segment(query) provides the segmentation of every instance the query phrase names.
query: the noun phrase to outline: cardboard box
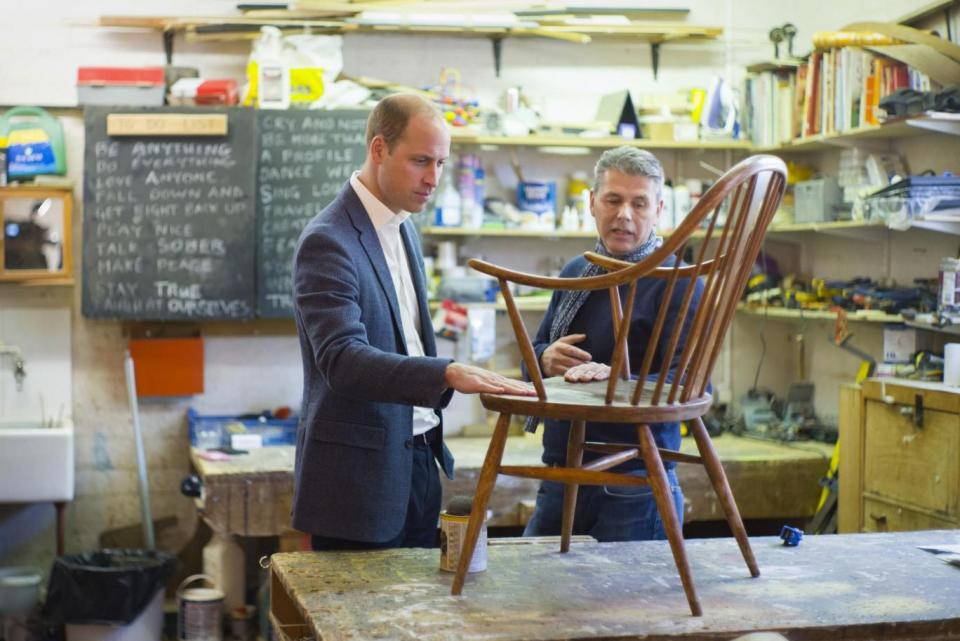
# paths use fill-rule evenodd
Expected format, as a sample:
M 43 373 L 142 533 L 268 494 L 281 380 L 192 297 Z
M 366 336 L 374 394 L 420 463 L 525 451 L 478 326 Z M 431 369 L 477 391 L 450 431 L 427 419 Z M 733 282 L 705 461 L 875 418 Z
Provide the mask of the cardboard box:
M 830 177 L 798 182 L 795 187 L 795 212 L 794 219 L 796 223 L 822 222 L 836 220 L 836 208 L 842 201 L 842 195 L 836 178 Z
M 911 363 L 914 354 L 919 350 L 924 349 L 928 346 L 926 334 L 914 328 L 901 324 L 889 324 L 884 326 L 883 337 L 883 363 Z

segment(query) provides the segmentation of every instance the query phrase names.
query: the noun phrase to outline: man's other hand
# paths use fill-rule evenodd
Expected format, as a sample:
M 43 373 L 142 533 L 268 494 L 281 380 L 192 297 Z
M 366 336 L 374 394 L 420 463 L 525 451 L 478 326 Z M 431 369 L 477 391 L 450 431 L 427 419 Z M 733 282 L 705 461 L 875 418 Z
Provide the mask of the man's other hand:
M 573 334 L 562 337 L 547 347 L 541 355 L 541 362 L 542 370 L 547 377 L 563 375 L 570 368 L 590 362 L 592 358 L 591 354 L 574 345 L 586 339 L 586 334 Z
M 445 372 L 445 380 L 448 387 L 462 393 L 485 393 L 527 396 L 535 396 L 536 392 L 531 384 L 521 381 L 509 378 L 482 368 L 454 362 L 448 365 Z
M 568 382 L 581 383 L 607 380 L 610 375 L 611 366 L 601 363 L 590 362 L 575 366 L 567 370 L 564 374 L 564 380 Z

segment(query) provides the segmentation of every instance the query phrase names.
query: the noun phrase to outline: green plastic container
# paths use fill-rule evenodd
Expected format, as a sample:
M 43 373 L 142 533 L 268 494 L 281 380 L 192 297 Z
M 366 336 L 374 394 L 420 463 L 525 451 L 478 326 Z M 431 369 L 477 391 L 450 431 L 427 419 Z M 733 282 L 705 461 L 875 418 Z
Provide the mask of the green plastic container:
M 42 174 L 66 175 L 66 157 L 62 126 L 58 119 L 40 107 L 16 107 L 7 111 L 0 120 L 0 137 L 5 136 L 7 140 L 7 176 L 12 180 L 31 177 Z

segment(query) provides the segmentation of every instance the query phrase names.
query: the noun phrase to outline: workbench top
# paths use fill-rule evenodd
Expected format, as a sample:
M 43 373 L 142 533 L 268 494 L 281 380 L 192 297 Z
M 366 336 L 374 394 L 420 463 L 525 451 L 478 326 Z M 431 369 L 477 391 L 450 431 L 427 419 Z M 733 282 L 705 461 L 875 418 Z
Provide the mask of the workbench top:
M 278 535 L 289 528 L 294 458 L 294 446 L 274 446 L 251 450 L 228 461 L 208 461 L 201 458 L 199 449 L 191 449 L 191 459 L 204 484 L 204 500 L 198 502 L 201 512 L 212 528 L 220 532 L 248 536 Z M 816 442 L 790 444 L 726 435 L 713 439 L 744 519 L 811 517 L 821 490 L 817 482 L 826 472 L 833 446 Z M 516 526 L 524 524 L 539 484 L 537 480 L 500 476 L 490 503 L 492 526 Z M 452 481 L 443 478 L 444 501 L 457 494 L 473 494 L 489 441 L 486 437 L 453 437 L 445 440 L 456 459 L 456 478 Z M 723 520 L 722 509 L 703 468 L 696 465 L 677 465 L 677 475 L 685 494 L 685 520 L 690 521 Z M 538 465 L 542 453 L 541 434 L 508 438 L 503 465 Z M 684 438 L 681 452 L 695 454 L 697 449 L 692 438 Z
M 577 543 L 563 556 L 554 542 L 490 544 L 488 571 L 469 575 L 461 597 L 449 596 L 452 574 L 438 571 L 439 550 L 407 549 L 356 553 L 302 552 L 272 555 L 274 595 L 271 614 L 282 624 L 305 624 L 315 639 L 343 641 L 377 639 L 432 641 L 476 640 L 493 641 L 540 640 L 730 638 L 759 630 L 778 631 L 792 640 L 937 638 L 960 634 L 960 569 L 917 547 L 930 544 L 960 544 L 960 532 L 948 530 L 902 533 L 806 536 L 798 547 L 784 547 L 776 537 L 751 538 L 762 576 L 751 580 L 733 538 L 688 540 L 686 544 L 704 615 L 691 617 L 667 542 Z

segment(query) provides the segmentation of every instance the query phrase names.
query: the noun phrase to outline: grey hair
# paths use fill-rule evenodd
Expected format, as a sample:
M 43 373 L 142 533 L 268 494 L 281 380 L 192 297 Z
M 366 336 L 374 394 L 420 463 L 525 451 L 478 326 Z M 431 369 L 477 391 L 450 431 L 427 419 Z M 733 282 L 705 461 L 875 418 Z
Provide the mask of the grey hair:
M 593 192 L 599 191 L 600 185 L 606 171 L 612 169 L 631 176 L 644 176 L 653 179 L 656 185 L 658 199 L 662 193 L 664 181 L 664 171 L 661 163 L 653 154 L 645 150 L 629 146 L 622 146 L 604 151 L 594 168 L 594 179 Z

